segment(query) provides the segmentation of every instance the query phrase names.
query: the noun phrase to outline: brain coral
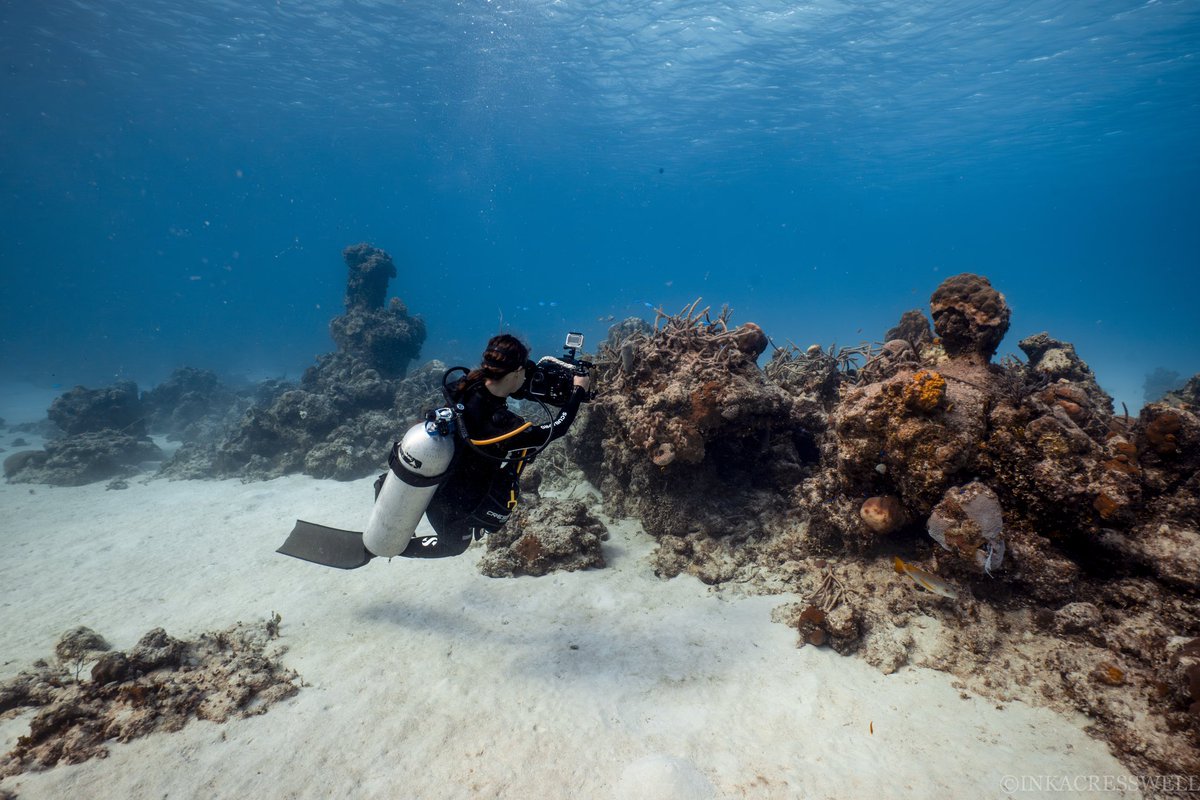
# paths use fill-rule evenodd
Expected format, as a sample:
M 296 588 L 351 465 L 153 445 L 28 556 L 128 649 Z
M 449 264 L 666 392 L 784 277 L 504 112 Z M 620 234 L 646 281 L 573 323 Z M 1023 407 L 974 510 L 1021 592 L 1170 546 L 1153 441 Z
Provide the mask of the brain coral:
M 985 277 L 969 273 L 963 273 L 946 279 L 935 291 L 931 298 L 931 310 L 935 330 L 942 340 L 946 352 L 950 357 L 977 356 L 985 362 L 990 360 L 1008 329 L 1011 313 L 1003 295 L 994 289 Z

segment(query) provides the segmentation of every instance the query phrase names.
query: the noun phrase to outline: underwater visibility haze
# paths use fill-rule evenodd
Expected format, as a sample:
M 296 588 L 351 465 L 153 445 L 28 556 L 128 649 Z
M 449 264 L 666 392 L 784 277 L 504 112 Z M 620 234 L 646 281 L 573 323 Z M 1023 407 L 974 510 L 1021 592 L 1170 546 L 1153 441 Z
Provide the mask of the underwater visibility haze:
M 343 247 L 364 240 L 391 253 L 400 272 L 389 289 L 428 323 L 421 360 L 474 361 L 487 337 L 502 328 L 527 338 L 536 353 L 556 353 L 567 330 L 582 330 L 596 346 L 614 320 L 681 309 L 699 297 L 763 328 L 776 345 L 878 341 L 908 308 L 921 308 L 942 279 L 962 271 L 986 275 L 1014 310 L 1003 353 L 1039 330 L 1073 344 L 1109 393 L 1136 413 L 1146 374 L 1161 366 L 1185 379 L 1200 370 L 1200 204 L 1200 4 L 1187 0 L 1064 2 L 616 2 L 612 0 L 347 1 L 9 0 L 0 5 L 3 70 L 0 137 L 0 267 L 3 273 L 0 379 L 51 391 L 131 377 L 146 389 L 183 364 L 251 379 L 297 375 L 330 346 L 328 320 L 343 310 Z

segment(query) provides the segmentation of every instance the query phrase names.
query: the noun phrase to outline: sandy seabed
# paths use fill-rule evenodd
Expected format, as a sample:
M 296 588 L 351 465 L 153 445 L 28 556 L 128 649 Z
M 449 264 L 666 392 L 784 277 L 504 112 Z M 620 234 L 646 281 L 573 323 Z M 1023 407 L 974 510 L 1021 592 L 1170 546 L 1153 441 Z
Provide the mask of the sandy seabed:
M 859 660 L 816 647 L 796 648 L 795 631 L 770 621 L 771 609 L 795 596 L 747 597 L 713 589 L 692 578 L 656 579 L 647 561 L 655 543 L 632 522 L 611 521 L 605 569 L 535 578 L 489 579 L 476 570 L 482 544 L 458 558 L 436 561 L 380 560 L 351 573 L 325 568 L 275 554 L 296 518 L 360 530 L 370 509 L 371 479 L 347 483 L 290 477 L 263 483 L 132 481 L 127 489 L 0 485 L 0 681 L 51 655 L 60 633 L 79 625 L 90 626 L 117 648 L 131 648 L 146 631 L 160 626 L 181 639 L 280 613 L 284 665 L 299 672 L 305 687 L 261 715 L 220 724 L 193 720 L 183 730 L 110 745 L 108 758 L 5 778 L 0 788 L 24 798 L 604 798 L 852 798 L 1138 797 L 1137 791 L 1038 791 L 1040 776 L 1097 777 L 1122 786 L 1134 781 L 1104 745 L 1083 733 L 1087 718 L 960 695 L 948 674 L 911 667 L 886 676 Z M 28 729 L 30 712 L 0 718 L 0 748 L 7 752 Z

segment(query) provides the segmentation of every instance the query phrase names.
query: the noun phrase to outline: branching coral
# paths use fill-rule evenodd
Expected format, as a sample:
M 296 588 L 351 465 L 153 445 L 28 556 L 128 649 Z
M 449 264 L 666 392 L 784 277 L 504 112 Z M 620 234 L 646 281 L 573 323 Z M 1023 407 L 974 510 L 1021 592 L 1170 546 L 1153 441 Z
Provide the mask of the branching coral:
M 867 342 L 851 347 L 838 347 L 835 342 L 826 350 L 816 343 L 803 350 L 790 341 L 787 346 L 778 348 L 763 371 L 769 379 L 796 392 L 813 392 L 821 396 L 832 396 L 834 389 L 843 384 L 853 385 L 862 382 L 870 372 L 889 357 L 885 347 Z
M 835 574 L 831 567 L 826 567 L 817 590 L 810 596 L 809 601 L 810 606 L 818 609 L 826 614 L 832 611 L 840 605 L 851 592 Z
M 675 315 L 667 314 L 661 307 L 656 310 L 654 341 L 669 350 L 699 352 L 702 364 L 713 365 L 727 364 L 734 361 L 743 361 L 747 358 L 756 359 L 765 347 L 765 336 L 757 325 L 749 323 L 731 330 L 727 322 L 733 310 L 725 305 L 715 320 L 710 315 L 711 306 L 697 311 L 697 307 L 702 298 L 698 299 Z

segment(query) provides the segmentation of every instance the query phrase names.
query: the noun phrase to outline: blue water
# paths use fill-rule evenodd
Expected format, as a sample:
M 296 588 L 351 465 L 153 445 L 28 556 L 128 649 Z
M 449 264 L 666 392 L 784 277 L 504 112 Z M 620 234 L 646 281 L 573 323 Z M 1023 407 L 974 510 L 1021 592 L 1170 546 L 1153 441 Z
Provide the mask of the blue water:
M 1143 376 L 1160 365 L 1188 377 L 1200 367 L 1200 2 L 1184 2 L 676 2 L 285 0 L 1 0 L 0 116 L 0 380 L 46 388 L 129 377 L 148 387 L 184 363 L 248 378 L 300 374 L 316 354 L 333 349 L 326 324 L 342 308 L 344 245 L 366 240 L 392 253 L 401 272 L 390 288 L 429 323 L 424 357 L 471 360 L 500 325 L 527 338 L 537 352 L 556 352 L 568 328 L 600 341 L 611 317 L 653 316 L 645 304 L 677 311 L 696 298 L 761 325 L 778 345 L 877 340 L 908 308 L 922 308 L 942 278 L 964 270 L 986 274 L 1015 310 L 1002 354 L 1036 331 L 1072 342 L 1119 402 L 1141 406 Z

